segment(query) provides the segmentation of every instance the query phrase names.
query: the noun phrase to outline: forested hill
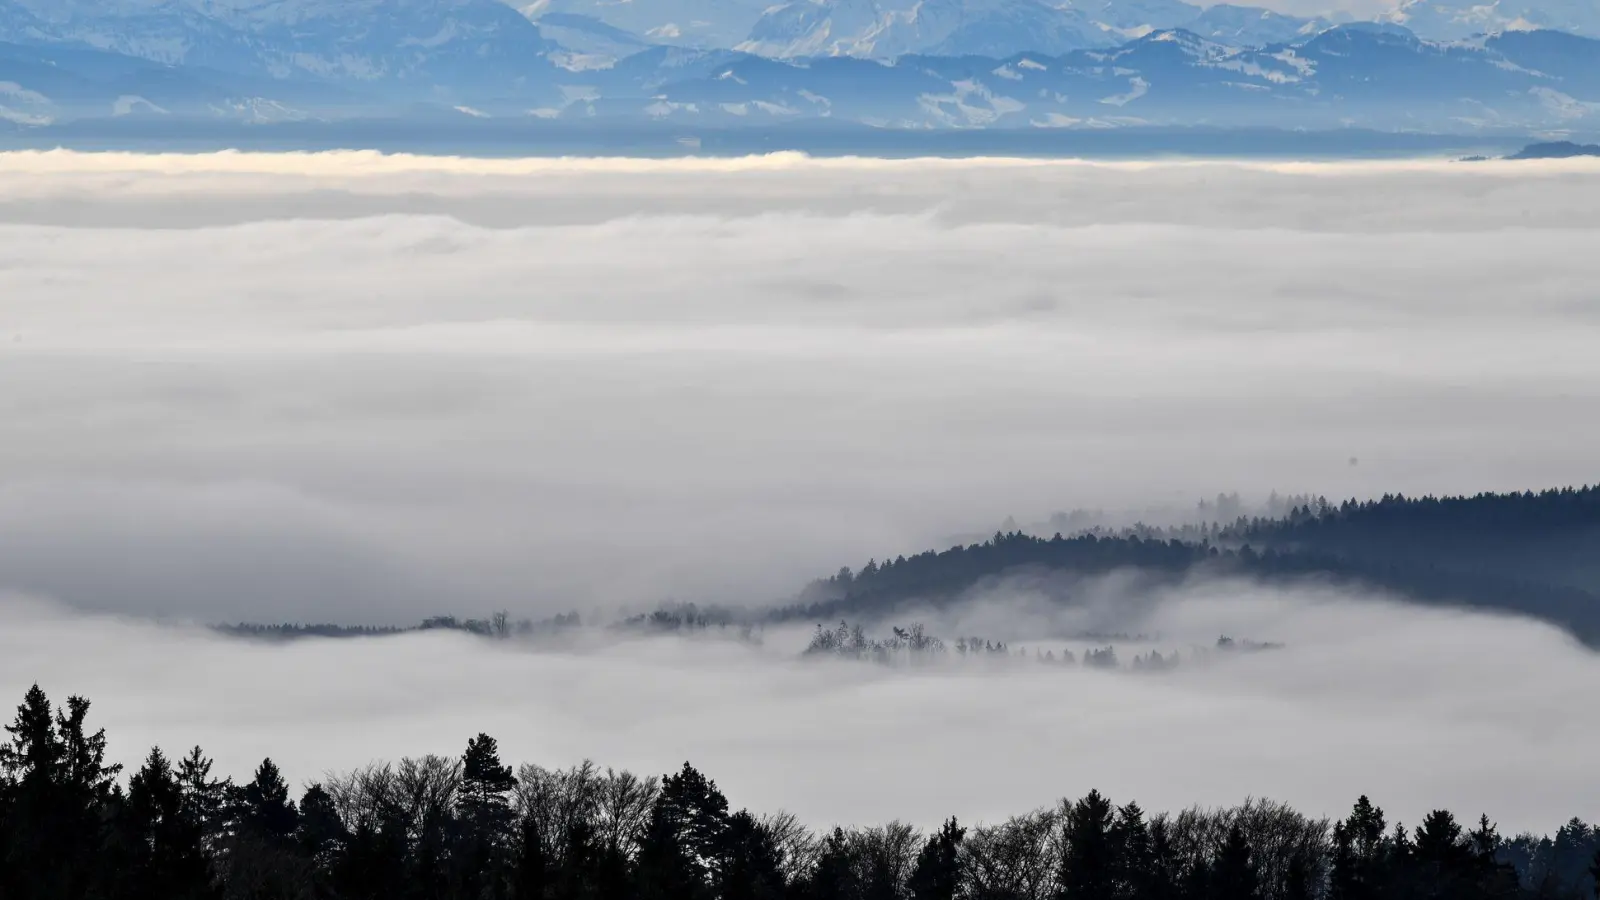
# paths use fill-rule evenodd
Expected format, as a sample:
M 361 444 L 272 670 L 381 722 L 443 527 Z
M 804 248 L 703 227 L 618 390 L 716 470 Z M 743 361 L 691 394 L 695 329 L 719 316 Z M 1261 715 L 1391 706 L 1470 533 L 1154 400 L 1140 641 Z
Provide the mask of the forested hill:
M 915 607 L 937 607 L 977 597 L 990 589 L 1026 589 L 1067 605 L 1078 601 L 1085 580 L 1122 572 L 1148 588 L 1175 584 L 1193 576 L 1242 576 L 1273 582 L 1310 578 L 1363 590 L 1374 589 L 1417 603 L 1468 607 L 1535 617 L 1562 627 L 1591 646 L 1600 647 L 1600 486 L 1532 492 L 1437 498 L 1392 495 L 1373 501 L 1306 499 L 1280 517 L 1240 518 L 1231 523 L 1165 529 L 1138 527 L 1115 533 L 1099 531 L 1044 537 L 1013 531 L 996 533 L 990 540 L 868 563 L 856 572 L 848 568 L 808 585 L 792 603 L 756 611 L 678 603 L 613 624 L 620 628 L 653 631 L 756 628 L 775 621 L 888 621 Z M 407 629 L 312 625 L 229 625 L 220 629 L 236 636 L 276 639 L 370 636 L 437 629 L 457 630 L 492 637 L 560 635 L 580 625 L 578 613 L 515 622 L 501 612 L 483 620 L 439 616 Z
M 1348 501 L 1338 506 L 1301 507 L 1283 519 L 1243 522 L 1223 532 L 1221 540 L 1241 545 L 1315 552 L 1400 566 L 1426 565 L 1472 574 L 1534 581 L 1600 593 L 1600 487 L 1555 489 L 1538 493 L 1482 494 L 1473 497 L 1411 498 L 1396 495 L 1369 502 Z
M 1158 583 L 1198 573 L 1233 574 L 1273 579 L 1312 576 L 1390 591 L 1421 603 L 1453 604 L 1530 615 L 1561 625 L 1591 644 L 1600 644 L 1600 487 L 1448 498 L 1387 496 L 1377 501 L 1305 504 L 1280 519 L 1241 519 L 1231 525 L 1167 532 L 1139 529 L 1131 533 L 1043 537 L 1001 532 L 986 542 L 866 564 L 859 572 L 845 569 L 808 587 L 798 603 L 776 612 L 778 618 L 870 617 L 910 605 L 949 603 L 1008 578 L 1031 578 L 1033 584 L 1058 591 L 1061 602 L 1073 602 L 1072 578 L 1133 570 Z

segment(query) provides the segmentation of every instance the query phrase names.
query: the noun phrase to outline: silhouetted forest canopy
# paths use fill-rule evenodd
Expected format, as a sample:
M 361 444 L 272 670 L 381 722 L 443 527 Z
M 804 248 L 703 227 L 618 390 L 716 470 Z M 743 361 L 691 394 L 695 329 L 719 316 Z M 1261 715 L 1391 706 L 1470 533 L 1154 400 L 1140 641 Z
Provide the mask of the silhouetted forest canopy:
M 1041 575 L 1096 576 L 1125 571 L 1138 571 L 1151 586 L 1176 583 L 1195 574 L 1248 576 L 1268 581 L 1312 577 L 1355 587 L 1379 589 L 1416 602 L 1464 606 L 1532 616 L 1562 626 L 1590 644 L 1600 641 L 1600 486 L 1531 492 L 1442 498 L 1393 495 L 1373 501 L 1308 500 L 1279 518 L 1239 518 L 1230 523 L 1039 536 L 1016 531 L 996 533 L 989 541 L 868 563 L 859 570 L 844 569 L 807 587 L 799 602 L 777 610 L 772 618 L 829 621 L 844 617 L 883 617 L 914 604 L 939 606 L 1016 577 L 1038 587 Z M 1057 579 L 1061 602 L 1072 602 L 1073 580 Z
M 993 823 L 946 822 L 929 833 L 900 822 L 813 831 L 786 813 L 737 810 L 712 779 L 689 764 L 660 778 L 582 765 L 563 770 L 507 763 L 486 733 L 469 738 L 460 757 L 405 757 L 293 788 L 269 758 L 243 782 L 219 776 L 200 747 L 175 757 L 153 747 L 133 772 L 107 762 L 108 735 L 90 726 L 88 700 L 74 696 L 58 709 L 36 685 L 24 697 L 0 747 L 0 896 L 13 900 L 753 900 L 1315 900 L 1595 898 L 1600 830 L 1575 817 L 1550 836 L 1502 836 L 1486 815 L 1471 823 L 1439 809 L 1409 828 L 1361 796 L 1346 817 L 1331 822 L 1267 800 L 1248 800 L 1237 807 L 1157 813 L 1092 792 Z
M 1310 578 L 1354 588 L 1378 590 L 1417 603 L 1466 607 L 1534 617 L 1560 626 L 1592 646 L 1600 644 L 1600 487 L 1438 498 L 1389 495 L 1376 500 L 1331 503 L 1324 498 L 1304 496 L 1276 499 L 1268 508 L 1286 506 L 1281 515 L 1245 517 L 1172 527 L 1134 527 L 1112 531 L 1096 528 L 1044 536 L 1016 530 L 997 532 L 989 540 L 868 563 L 811 583 L 791 602 L 756 610 L 677 602 L 608 626 L 646 632 L 734 631 L 749 639 L 763 625 L 783 622 L 890 621 L 912 608 L 949 606 L 990 588 L 1016 583 L 1072 605 L 1083 580 L 1118 573 L 1136 573 L 1146 588 L 1176 585 L 1193 576 L 1242 576 L 1271 583 Z M 487 619 L 435 618 L 409 629 L 352 628 L 332 625 L 223 626 L 228 633 L 258 637 L 351 636 L 446 628 L 492 636 L 549 635 L 581 624 L 576 612 L 538 622 L 511 622 L 503 612 Z M 1202 512 L 1220 516 L 1240 507 L 1237 498 L 1220 495 L 1215 503 L 1202 504 Z

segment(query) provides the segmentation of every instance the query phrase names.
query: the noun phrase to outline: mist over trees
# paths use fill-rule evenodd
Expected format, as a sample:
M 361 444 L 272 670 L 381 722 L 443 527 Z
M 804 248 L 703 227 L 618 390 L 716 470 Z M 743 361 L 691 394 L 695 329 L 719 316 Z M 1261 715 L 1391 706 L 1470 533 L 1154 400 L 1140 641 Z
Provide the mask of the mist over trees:
M 1468 821 L 1439 809 L 1413 825 L 1392 822 L 1365 796 L 1338 821 L 1316 818 L 1267 800 L 1250 799 L 1235 807 L 1158 813 L 1098 793 L 1056 801 L 997 823 L 946 822 L 926 833 L 904 822 L 811 829 L 786 814 L 736 809 L 711 777 L 688 763 L 659 779 L 582 764 L 562 771 L 505 761 L 491 735 L 469 736 L 460 757 L 404 757 L 292 788 L 269 758 L 243 783 L 217 776 L 198 746 L 177 759 L 154 747 L 135 772 L 106 763 L 107 735 L 88 724 L 89 701 L 75 696 L 57 709 L 37 685 L 26 693 L 0 747 L 0 896 L 17 900 L 228 900 L 252 898 L 351 900 L 938 900 L 1373 900 L 1389 898 L 1576 900 L 1595 897 L 1600 861 L 1600 830 L 1575 817 L 1550 836 L 1501 836 L 1487 815 Z
M 1240 576 L 1267 582 L 1312 578 L 1357 589 L 1374 589 L 1409 602 L 1471 608 L 1529 616 L 1560 626 L 1591 646 L 1600 645 L 1600 485 L 1532 492 L 1436 498 L 1392 495 L 1375 500 L 1334 502 L 1306 495 L 1274 498 L 1266 507 L 1277 514 L 1161 527 L 1136 526 L 1110 531 L 1100 528 L 1042 536 L 1012 528 L 979 542 L 869 562 L 812 582 L 788 603 L 747 609 L 677 601 L 603 626 L 628 633 L 709 633 L 756 641 L 764 626 L 791 622 L 889 622 L 909 608 L 949 606 L 1009 580 L 1034 587 L 1064 606 L 1080 602 L 1079 582 L 1116 573 L 1134 573 L 1143 589 L 1170 587 L 1196 576 Z M 437 616 L 410 628 L 327 625 L 219 625 L 231 635 L 275 639 L 371 636 L 436 629 L 456 630 L 489 637 L 539 638 L 563 635 L 583 624 L 577 611 L 540 620 L 511 620 L 504 611 L 483 619 Z M 1224 495 L 1202 505 L 1201 514 L 1217 518 L 1243 508 L 1237 498 Z
M 987 541 L 867 563 L 858 570 L 844 569 L 807 587 L 797 602 L 768 614 L 770 619 L 832 621 L 842 617 L 883 618 L 914 604 L 949 604 L 1004 578 L 1051 575 L 1081 578 L 1136 571 L 1148 587 L 1170 585 L 1194 574 L 1241 575 L 1267 581 L 1312 577 L 1352 586 L 1383 590 L 1413 602 L 1463 606 L 1532 616 L 1561 626 L 1591 645 L 1600 642 L 1600 486 L 1531 492 L 1439 498 L 1392 495 L 1377 500 L 1331 503 L 1324 498 L 1300 498 L 1279 517 L 1240 517 L 1232 521 L 1159 528 L 1138 526 L 1113 532 L 1098 530 L 1044 537 L 1015 530 L 997 533 Z M 1223 496 L 1212 509 L 1225 511 L 1237 504 Z M 1060 602 L 1073 603 L 1071 586 L 1058 590 Z

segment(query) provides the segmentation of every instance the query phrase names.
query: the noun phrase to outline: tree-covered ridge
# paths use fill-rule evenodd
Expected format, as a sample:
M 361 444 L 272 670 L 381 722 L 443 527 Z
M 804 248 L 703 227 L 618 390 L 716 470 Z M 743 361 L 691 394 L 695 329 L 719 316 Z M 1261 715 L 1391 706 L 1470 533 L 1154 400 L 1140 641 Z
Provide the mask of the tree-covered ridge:
M 217 777 L 199 747 L 175 761 L 157 747 L 128 778 L 106 760 L 106 735 L 87 726 L 88 701 L 75 697 L 58 711 L 36 685 L 24 698 L 0 748 L 0 895 L 10 900 L 776 900 L 1473 900 L 1587 900 L 1596 896 L 1600 830 L 1574 818 L 1550 837 L 1502 837 L 1487 816 L 1470 825 L 1439 809 L 1412 828 L 1393 822 L 1364 796 L 1340 822 L 1314 818 L 1278 803 L 1252 799 L 1236 807 L 1153 814 L 1093 792 L 991 824 L 963 825 L 952 818 L 928 834 L 902 822 L 813 832 L 789 815 L 736 809 L 714 781 L 689 764 L 658 779 L 582 765 L 562 771 L 504 762 L 492 736 L 470 737 L 461 756 L 408 758 L 336 774 L 294 792 L 269 758 L 243 783 Z
M 1455 604 L 1533 616 L 1561 625 L 1590 643 L 1600 639 L 1600 486 L 1532 492 L 1443 498 L 1387 496 L 1375 501 L 1306 501 L 1279 518 L 1240 518 L 1230 524 L 1169 529 L 1145 528 L 1042 537 L 1016 531 L 997 533 L 988 541 L 868 563 L 856 572 L 846 568 L 807 587 L 800 601 L 777 612 L 779 618 L 831 620 L 844 616 L 884 616 L 908 605 L 952 602 L 1007 578 L 1047 573 L 1082 577 L 1137 570 L 1153 584 L 1172 583 L 1191 574 L 1240 575 L 1270 580 L 1311 576 L 1389 591 L 1419 602 Z M 1072 602 L 1070 584 L 1061 590 L 1062 602 Z
M 1600 486 L 1531 492 L 1436 498 L 1393 495 L 1373 501 L 1299 506 L 1283 519 L 1242 521 L 1223 532 L 1219 540 L 1257 546 L 1303 550 L 1401 566 L 1429 565 L 1456 571 L 1519 579 L 1600 592 Z

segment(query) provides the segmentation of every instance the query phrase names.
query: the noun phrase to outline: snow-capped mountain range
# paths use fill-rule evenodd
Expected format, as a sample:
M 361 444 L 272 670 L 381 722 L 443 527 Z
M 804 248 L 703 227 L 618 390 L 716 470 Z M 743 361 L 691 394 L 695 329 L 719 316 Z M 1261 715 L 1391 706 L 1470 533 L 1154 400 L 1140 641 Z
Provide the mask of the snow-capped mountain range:
M 1600 4 L 1586 0 L 1411 0 L 1372 23 L 1298 17 L 1228 3 L 1203 7 L 1178 0 L 795 0 L 771 7 L 760 0 L 430 0 L 0 0 L 0 121 L 22 129 L 84 117 L 218 117 L 245 121 L 416 114 L 419 109 L 470 117 L 616 118 L 727 123 L 824 119 L 909 127 L 1101 128 L 1143 124 L 1328 128 L 1346 125 L 1436 131 L 1600 128 Z

